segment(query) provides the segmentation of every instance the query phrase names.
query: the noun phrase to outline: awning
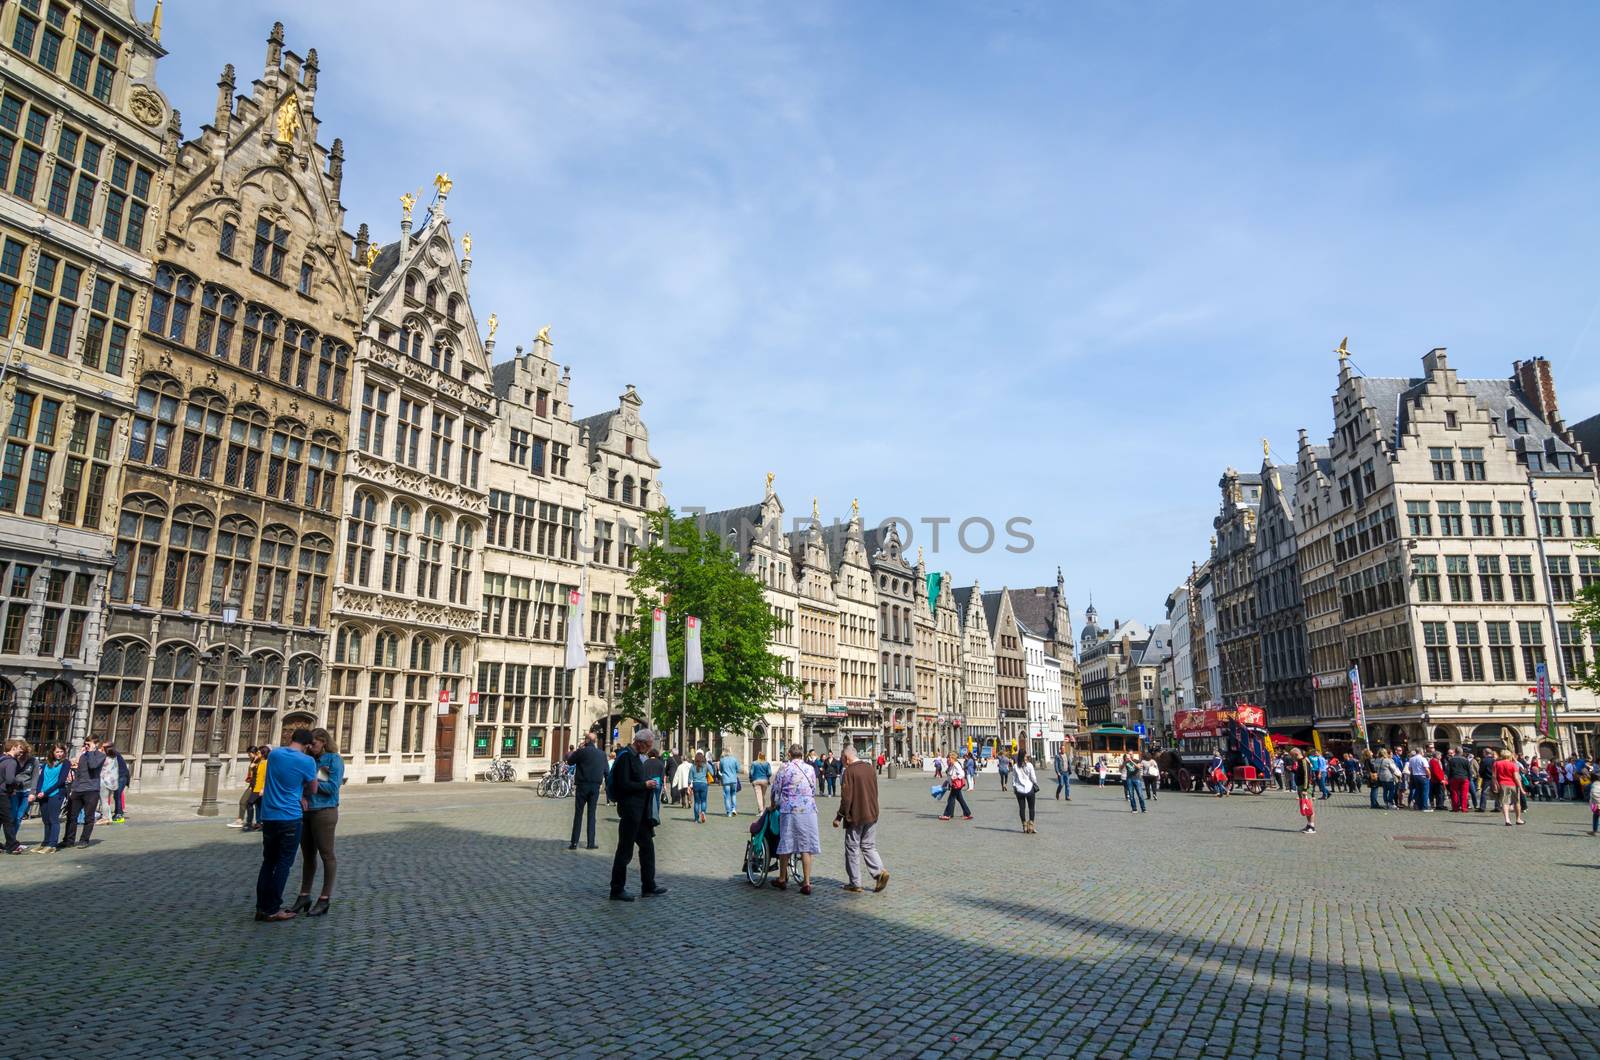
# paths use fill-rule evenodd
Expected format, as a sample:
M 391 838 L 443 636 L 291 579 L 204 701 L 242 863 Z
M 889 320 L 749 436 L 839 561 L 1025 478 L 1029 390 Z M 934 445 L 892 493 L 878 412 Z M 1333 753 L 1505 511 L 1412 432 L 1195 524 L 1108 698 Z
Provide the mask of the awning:
M 1300 740 L 1286 735 L 1274 734 L 1270 737 L 1274 745 L 1297 747 L 1301 747 L 1312 746 L 1308 741 Z

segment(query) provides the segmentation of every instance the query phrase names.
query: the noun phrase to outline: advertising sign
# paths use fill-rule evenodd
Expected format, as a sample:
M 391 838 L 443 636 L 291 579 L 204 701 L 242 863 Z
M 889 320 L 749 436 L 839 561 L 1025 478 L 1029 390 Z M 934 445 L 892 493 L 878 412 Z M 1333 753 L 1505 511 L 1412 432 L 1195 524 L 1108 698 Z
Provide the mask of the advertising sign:
M 1363 743 L 1367 742 L 1366 725 L 1364 711 L 1364 700 L 1360 680 L 1359 669 L 1356 665 L 1349 670 L 1350 692 L 1353 719 L 1359 738 Z
M 1230 723 L 1235 720 L 1247 727 L 1265 728 L 1265 714 L 1262 708 L 1248 704 L 1241 704 L 1236 707 L 1185 711 L 1179 711 L 1174 714 L 1174 733 L 1178 739 L 1222 736 L 1226 734 Z

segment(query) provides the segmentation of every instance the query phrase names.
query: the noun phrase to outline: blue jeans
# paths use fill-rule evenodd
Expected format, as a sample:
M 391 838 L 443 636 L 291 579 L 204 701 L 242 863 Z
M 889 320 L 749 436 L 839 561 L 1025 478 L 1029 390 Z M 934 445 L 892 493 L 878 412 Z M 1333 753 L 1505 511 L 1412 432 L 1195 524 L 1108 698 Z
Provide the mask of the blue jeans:
M 1412 790 L 1414 797 L 1414 808 L 1419 810 L 1431 809 L 1431 777 L 1413 775 L 1411 778 Z
M 13 818 L 20 825 L 24 815 L 29 805 L 27 792 L 19 792 L 10 796 Z
M 1385 805 L 1391 807 L 1395 805 L 1397 794 L 1397 784 L 1395 780 L 1382 781 L 1383 796 Z
M 1323 798 L 1327 798 L 1331 797 L 1331 793 L 1326 773 L 1322 773 L 1317 775 L 1317 782 Z
M 692 786 L 693 794 L 693 813 L 697 819 L 707 811 L 708 785 L 704 784 L 696 784 Z
M 725 780 L 722 785 L 722 791 L 724 802 L 725 812 L 730 815 L 735 813 L 737 808 L 737 781 L 730 782 Z
M 1369 787 L 1369 795 L 1370 807 L 1376 809 L 1381 808 L 1379 800 L 1381 788 L 1378 784 L 1371 784 Z
M 57 794 L 46 798 L 35 804 L 39 809 L 44 825 L 44 834 L 43 845 L 49 847 L 57 847 L 59 843 L 64 795 Z
M 256 908 L 259 913 L 270 915 L 280 911 L 283 891 L 293 865 L 300 843 L 301 819 L 286 821 L 264 821 L 261 825 L 263 840 L 263 857 L 257 880 Z
M 1146 811 L 1145 799 L 1140 779 L 1136 777 L 1125 780 L 1125 794 L 1132 810 L 1142 812 Z
M 1067 772 L 1057 773 L 1057 779 L 1056 794 L 1058 798 L 1064 794 L 1067 800 L 1070 801 L 1070 789 L 1071 783 L 1070 776 Z

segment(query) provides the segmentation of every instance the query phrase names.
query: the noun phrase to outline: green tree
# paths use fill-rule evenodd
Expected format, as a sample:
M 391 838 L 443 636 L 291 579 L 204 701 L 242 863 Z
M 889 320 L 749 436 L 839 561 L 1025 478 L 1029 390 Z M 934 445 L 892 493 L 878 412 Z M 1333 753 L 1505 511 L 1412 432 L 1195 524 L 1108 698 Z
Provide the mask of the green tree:
M 1573 619 L 1578 628 L 1580 639 L 1586 635 L 1590 643 L 1590 654 L 1592 658 L 1600 648 L 1600 581 L 1596 581 L 1581 589 L 1574 603 Z M 1574 685 L 1595 692 L 1600 692 L 1600 666 L 1590 663 L 1582 674 L 1569 674 L 1569 679 Z M 1600 537 L 1584 543 L 1586 548 L 1600 549 Z
M 638 554 L 637 567 L 629 583 L 635 596 L 637 621 L 619 640 L 618 654 L 630 677 L 619 708 L 631 718 L 646 719 L 652 612 L 658 606 L 665 610 L 671 678 L 656 681 L 650 715 L 673 745 L 682 712 L 686 615 L 700 618 L 704 683 L 687 686 L 688 726 L 742 733 L 760 721 L 769 705 L 798 685 L 783 674 L 782 660 L 768 649 L 780 622 L 767 606 L 760 581 L 738 568 L 736 557 L 714 534 L 702 533 L 694 518 L 679 518 L 668 508 L 650 515 L 650 538 Z

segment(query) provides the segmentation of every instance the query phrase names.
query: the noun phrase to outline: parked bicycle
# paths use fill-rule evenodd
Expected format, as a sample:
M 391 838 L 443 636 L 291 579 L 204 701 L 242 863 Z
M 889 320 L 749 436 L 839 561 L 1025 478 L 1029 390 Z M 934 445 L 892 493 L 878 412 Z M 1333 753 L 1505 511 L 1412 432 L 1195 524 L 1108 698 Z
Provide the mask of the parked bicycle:
M 515 770 L 509 762 L 499 758 L 495 758 L 485 767 L 484 780 L 491 782 L 513 782 L 516 777 Z
M 573 794 L 574 786 L 573 778 L 570 770 L 565 767 L 554 767 L 540 780 L 537 792 L 541 797 L 560 798 L 567 798 Z

